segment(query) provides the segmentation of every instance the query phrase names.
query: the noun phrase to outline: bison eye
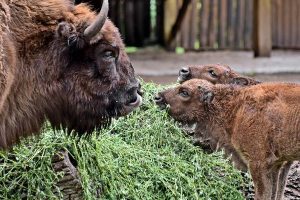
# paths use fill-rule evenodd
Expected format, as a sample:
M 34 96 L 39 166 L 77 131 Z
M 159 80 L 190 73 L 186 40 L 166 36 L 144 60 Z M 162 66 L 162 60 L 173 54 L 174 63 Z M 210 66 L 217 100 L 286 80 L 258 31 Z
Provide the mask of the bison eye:
M 180 91 L 179 95 L 183 97 L 189 97 L 189 93 L 187 91 L 183 90 L 184 91 Z
M 217 76 L 215 72 L 213 71 L 215 70 L 209 70 L 209 74 L 214 78 L 217 78 Z
M 115 53 L 111 50 L 107 50 L 103 52 L 103 56 L 107 58 L 115 58 Z

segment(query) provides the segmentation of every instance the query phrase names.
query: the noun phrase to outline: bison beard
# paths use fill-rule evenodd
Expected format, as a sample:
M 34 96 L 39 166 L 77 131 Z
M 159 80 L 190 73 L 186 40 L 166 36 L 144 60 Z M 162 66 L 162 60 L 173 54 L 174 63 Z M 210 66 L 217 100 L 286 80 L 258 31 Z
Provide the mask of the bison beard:
M 92 131 L 96 128 L 101 128 L 108 125 L 112 118 L 126 115 L 132 111 L 141 104 L 140 85 L 134 74 L 134 70 L 127 55 L 118 30 L 107 17 L 108 7 L 108 0 L 104 0 L 101 12 L 97 15 L 85 4 L 74 5 L 72 0 L 47 0 L 43 1 L 37 0 L 17 1 L 0 0 L 0 143 L 0 148 L 6 149 L 18 142 L 21 138 L 34 134 L 38 134 L 45 120 L 49 119 L 53 127 L 77 131 L 81 134 Z

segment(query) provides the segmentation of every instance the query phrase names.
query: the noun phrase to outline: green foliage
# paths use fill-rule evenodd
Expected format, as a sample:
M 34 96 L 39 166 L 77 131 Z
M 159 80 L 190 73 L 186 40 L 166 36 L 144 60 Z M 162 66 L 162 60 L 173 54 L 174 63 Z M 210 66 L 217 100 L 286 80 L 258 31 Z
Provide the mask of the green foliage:
M 134 53 L 138 51 L 138 48 L 136 47 L 126 47 L 125 49 L 126 53 L 130 53 L 128 54 L 133 53 Z
M 8 153 L 4 152 L 0 153 L 0 199 L 20 199 L 25 196 L 29 199 L 60 199 L 53 194 L 55 184 L 61 175 L 54 174 L 51 165 L 51 158 L 57 150 L 66 148 L 77 161 L 84 188 L 85 199 L 97 199 L 96 192 L 100 187 L 103 192 L 100 196 L 104 199 L 244 199 L 238 188 L 245 184 L 239 172 L 235 171 L 228 161 L 223 159 L 221 153 L 216 153 L 208 155 L 192 145 L 189 138 L 183 133 L 179 127 L 164 111 L 160 111 L 152 102 L 153 96 L 162 87 L 152 84 L 144 84 L 145 93 L 143 106 L 129 116 L 114 121 L 110 128 L 96 132 L 90 136 L 79 138 L 75 136 L 68 136 L 62 131 L 54 131 L 47 124 L 39 138 L 25 140 L 18 146 Z
M 175 51 L 177 55 L 178 53 L 180 55 L 185 53 L 185 49 L 182 47 L 176 47 Z

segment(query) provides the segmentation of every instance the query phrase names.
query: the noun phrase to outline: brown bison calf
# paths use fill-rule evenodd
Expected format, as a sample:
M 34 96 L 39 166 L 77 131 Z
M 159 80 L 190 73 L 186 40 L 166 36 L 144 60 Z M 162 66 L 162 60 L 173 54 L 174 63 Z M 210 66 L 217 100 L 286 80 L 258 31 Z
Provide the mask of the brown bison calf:
M 239 74 L 231 69 L 228 65 L 215 64 L 211 64 L 209 65 L 203 65 L 187 67 L 183 67 L 179 72 L 178 80 L 180 84 L 181 83 L 194 78 L 206 80 L 214 84 L 233 84 L 243 86 L 255 85 L 261 82 L 252 78 Z M 194 142 L 208 152 L 218 150 L 219 147 L 216 142 L 213 142 L 211 138 L 207 138 L 202 131 L 201 125 L 196 125 L 194 132 Z M 241 160 L 239 158 L 233 150 L 229 151 L 230 152 L 225 151 L 226 156 L 232 155 L 231 159 L 235 159 L 235 167 L 243 171 L 247 171 L 247 167 L 245 163 Z
M 220 83 L 221 84 L 233 84 L 246 86 L 247 85 L 254 85 L 260 83 L 260 82 L 252 78 L 238 74 L 228 66 L 224 65 L 216 64 L 213 64 L 209 65 L 203 65 L 187 67 L 184 67 L 181 69 L 179 71 L 178 81 L 181 83 L 194 78 L 207 80 L 214 84 Z
M 286 177 L 292 161 L 300 159 L 300 85 L 293 84 L 273 83 L 265 83 L 248 87 L 239 87 L 232 85 L 214 85 L 206 80 L 192 79 L 175 88 L 169 89 L 159 94 L 155 99 L 157 104 L 161 107 L 169 106 L 169 113 L 176 120 L 185 123 L 196 123 L 201 126 L 203 132 L 227 151 L 233 151 L 249 168 L 255 187 L 255 198 L 267 200 L 274 199 L 281 199 L 285 184 Z

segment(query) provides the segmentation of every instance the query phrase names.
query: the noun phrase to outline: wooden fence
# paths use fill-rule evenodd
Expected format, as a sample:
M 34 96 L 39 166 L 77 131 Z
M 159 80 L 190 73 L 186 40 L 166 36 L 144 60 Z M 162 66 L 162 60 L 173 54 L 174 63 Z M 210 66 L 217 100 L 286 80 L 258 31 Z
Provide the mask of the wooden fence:
M 202 50 L 215 49 L 252 49 L 252 22 L 253 0 L 192 0 L 184 20 L 180 31 L 176 39 L 176 46 L 180 46 L 186 49 L 198 49 Z M 181 6 L 183 0 L 177 0 L 176 5 L 178 11 Z M 167 7 L 164 12 L 169 12 Z
M 148 42 L 150 38 L 151 33 L 150 12 L 150 0 L 109 0 L 109 17 L 115 24 L 119 29 L 127 45 L 142 46 Z M 76 3 L 86 2 L 92 5 L 95 10 L 99 10 L 102 4 L 102 0 L 75 0 Z
M 218 49 L 241 50 L 251 50 L 253 42 L 252 32 L 253 32 L 253 0 L 192 0 L 180 30 L 176 37 L 175 42 L 172 46 L 178 46 L 183 47 L 188 50 L 205 50 Z M 157 10 L 156 28 L 151 27 L 150 14 L 150 0 L 109 0 L 110 4 L 110 10 L 109 15 L 113 22 L 118 26 L 127 45 L 142 46 L 149 44 L 149 42 L 163 44 L 166 40 L 182 4 L 183 0 L 156 0 Z M 300 49 L 300 0 L 272 0 L 272 36 L 273 48 Z M 77 3 L 82 2 L 89 2 L 97 9 L 101 8 L 102 0 L 76 0 Z
M 273 47 L 277 48 L 300 49 L 300 0 L 273 0 L 272 5 L 272 20 L 273 24 L 272 25 L 273 31 L 272 35 Z
M 173 45 L 183 47 L 189 50 L 203 50 L 218 49 L 241 50 L 248 50 L 252 49 L 253 16 L 253 0 L 192 0 L 180 30 Z M 272 40 L 274 48 L 300 49 L 300 0 L 272 0 Z M 173 5 L 166 3 L 169 5 L 165 9 L 165 15 L 167 24 L 165 24 L 165 39 L 175 18 L 169 17 L 173 15 L 169 12 L 174 12 L 174 8 L 168 8 Z M 173 2 L 175 9 L 175 13 L 179 10 L 182 4 L 183 0 L 168 0 Z

